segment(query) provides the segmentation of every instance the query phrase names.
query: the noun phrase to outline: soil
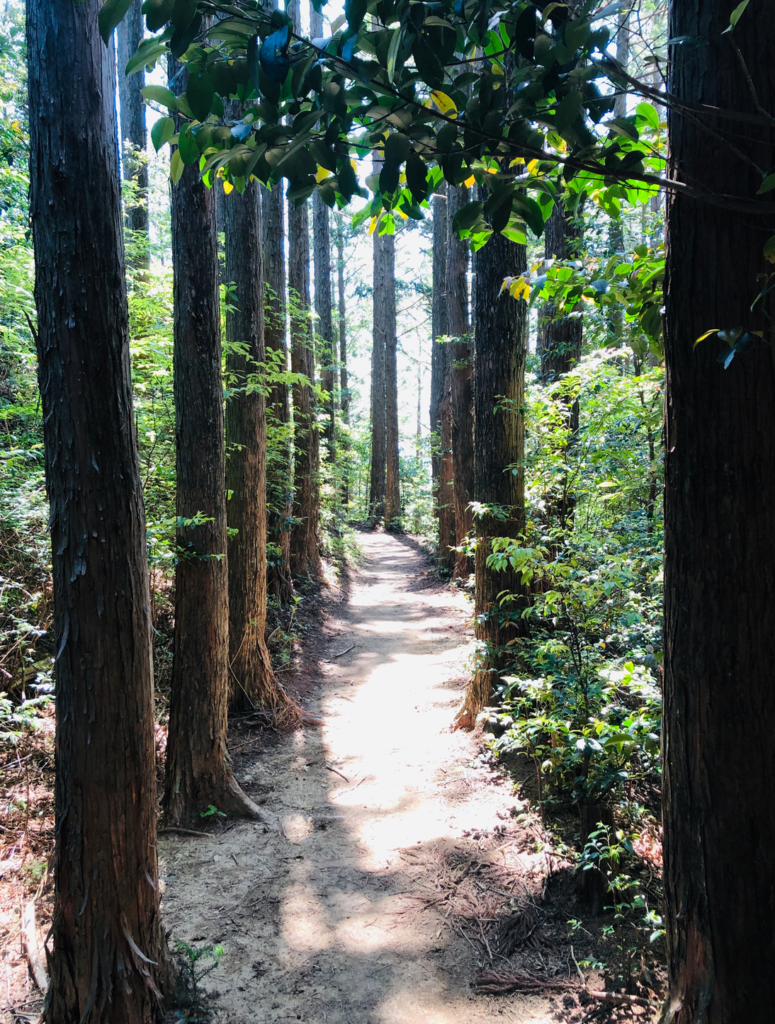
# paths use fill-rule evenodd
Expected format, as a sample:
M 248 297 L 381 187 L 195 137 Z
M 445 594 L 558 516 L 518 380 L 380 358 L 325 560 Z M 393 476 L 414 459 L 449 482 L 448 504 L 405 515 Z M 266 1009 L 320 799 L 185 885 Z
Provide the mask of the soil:
M 578 905 L 577 880 L 540 822 L 534 766 L 518 754 L 495 763 L 480 734 L 452 729 L 470 674 L 473 640 L 470 603 L 462 591 L 438 579 L 421 547 L 408 537 L 365 532 L 359 536 L 364 562 L 339 585 L 329 567 L 322 588 L 308 587 L 297 618 L 305 638 L 299 660 L 280 676 L 313 723 L 283 736 L 249 720 L 230 724 L 230 745 L 239 782 L 267 814 L 264 823 L 227 821 L 213 813 L 195 834 L 159 832 L 164 918 L 173 950 L 183 942 L 194 957 L 217 945 L 224 950 L 217 967 L 199 982 L 206 1011 L 182 1007 L 167 1019 L 232 1024 L 302 1021 L 312 1024 L 463 1024 L 654 1020 L 663 970 L 651 955 L 641 955 L 638 982 L 626 995 L 603 994 L 605 979 L 593 968 L 599 956 L 614 965 L 618 956 L 607 918 L 596 919 Z M 36 1021 L 43 1000 L 29 972 L 20 932 L 20 907 L 36 900 L 39 955 L 50 924 L 53 883 L 46 866 L 53 842 L 53 717 L 49 709 L 41 732 L 26 738 L 3 766 L 5 813 L 0 843 L 0 1021 Z M 202 954 L 196 971 L 213 966 Z
M 426 574 L 427 559 L 407 540 L 380 532 L 360 535 L 364 561 L 339 604 L 330 606 L 316 644 L 320 657 L 304 705 L 323 724 L 282 737 L 259 736 L 236 764 L 240 784 L 272 814 L 268 824 L 230 823 L 211 839 L 169 834 L 160 838 L 165 918 L 173 939 L 200 948 L 216 943 L 224 948 L 221 962 L 202 984 L 217 1023 L 293 1021 L 339 1024 L 471 1024 L 481 1021 L 547 1022 L 556 1018 L 546 997 L 518 994 L 506 998 L 475 994 L 470 985 L 481 968 L 494 966 L 486 951 L 487 934 L 509 900 L 540 894 L 551 859 L 511 816 L 516 802 L 509 786 L 480 759 L 477 737 L 450 730 L 465 687 L 472 635 L 465 596 Z M 510 891 L 491 892 L 494 870 L 505 876 Z M 562 978 L 576 971 L 562 963 Z M 502 955 L 494 965 L 510 968 Z

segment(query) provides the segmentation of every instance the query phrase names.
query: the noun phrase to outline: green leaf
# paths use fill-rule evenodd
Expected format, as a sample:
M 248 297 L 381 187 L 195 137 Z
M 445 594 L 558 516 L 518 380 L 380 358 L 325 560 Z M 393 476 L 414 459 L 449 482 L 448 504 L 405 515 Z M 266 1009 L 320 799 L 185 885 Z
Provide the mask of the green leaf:
M 750 0 L 742 0 L 742 2 L 737 5 L 730 15 L 730 22 L 729 27 L 722 32 L 722 34 L 730 33 L 734 28 L 747 7 Z
M 186 165 L 194 164 L 199 161 L 200 154 L 196 139 L 189 127 L 185 131 L 180 133 L 179 144 L 179 150 L 182 161 Z
M 399 25 L 395 30 L 392 36 L 388 50 L 386 66 L 388 80 L 392 83 L 394 77 L 396 62 L 402 36 L 402 27 Z
M 541 208 L 536 201 L 520 192 L 516 192 L 513 197 L 513 206 L 517 212 L 521 215 L 534 235 L 540 237 L 544 229 L 544 218 Z
M 171 26 L 159 35 L 144 39 L 138 47 L 136 52 L 126 65 L 125 72 L 127 76 L 135 73 L 149 64 L 153 63 L 168 50 L 164 44 L 174 34 Z
M 590 23 L 585 19 L 580 19 L 566 23 L 564 38 L 566 44 L 570 49 L 575 50 L 585 45 L 589 38 L 591 33 Z
M 210 113 L 215 91 L 212 77 L 208 71 L 200 76 L 189 74 L 186 90 L 186 96 L 189 105 L 196 119 L 202 122 L 206 120 Z
M 100 34 L 105 44 L 108 45 L 113 31 L 122 20 L 127 11 L 134 0 L 106 0 L 99 12 L 98 19 L 98 23 Z
M 161 28 L 169 22 L 172 17 L 174 11 L 176 0 L 144 0 L 142 11 L 146 16 L 146 24 L 149 31 L 154 32 Z
M 479 201 L 473 201 L 468 203 L 459 210 L 455 215 L 452 226 L 453 230 L 457 232 L 469 230 L 476 224 L 481 216 L 484 204 Z
M 141 93 L 145 99 L 158 103 L 170 109 L 177 110 L 177 97 L 171 90 L 163 86 L 157 85 L 149 85 L 142 88 Z
M 768 192 L 775 188 L 775 173 L 771 173 L 765 177 L 756 194 L 763 194 Z
M 416 152 L 412 151 L 407 155 L 406 166 L 406 172 L 407 184 L 416 203 L 422 202 L 426 198 L 428 193 L 427 170 L 426 164 Z
M 659 126 L 659 115 L 655 108 L 651 103 L 643 102 L 636 105 L 636 114 L 642 118 L 653 130 L 658 130 Z
M 768 261 L 775 264 L 775 235 L 772 235 L 764 245 L 763 254 Z
M 151 130 L 151 140 L 157 153 L 175 134 L 175 123 L 173 118 L 169 117 L 162 117 L 155 122 Z
M 198 0 L 176 0 L 171 18 L 172 23 L 178 31 L 183 32 L 192 22 L 197 13 Z

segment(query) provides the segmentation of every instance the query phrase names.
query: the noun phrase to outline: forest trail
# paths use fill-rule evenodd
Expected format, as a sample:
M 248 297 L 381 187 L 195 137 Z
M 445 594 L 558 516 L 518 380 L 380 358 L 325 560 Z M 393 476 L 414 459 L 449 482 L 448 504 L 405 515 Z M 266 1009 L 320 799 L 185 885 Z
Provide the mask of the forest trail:
M 536 996 L 474 996 L 470 984 L 482 962 L 481 914 L 485 921 L 498 884 L 529 888 L 542 874 L 541 854 L 518 853 L 510 792 L 487 767 L 473 762 L 478 746 L 469 735 L 449 731 L 466 682 L 465 662 L 471 637 L 464 598 L 424 575 L 427 561 L 407 540 L 385 534 L 362 534 L 363 565 L 352 574 L 348 600 L 328 611 L 318 682 L 306 707 L 324 722 L 285 737 L 261 736 L 237 762 L 239 782 L 277 818 L 275 827 L 245 822 L 230 823 L 207 839 L 174 835 L 160 836 L 161 871 L 165 885 L 163 914 L 173 942 L 179 938 L 198 948 L 216 942 L 224 947 L 222 962 L 204 983 L 218 1024 L 300 1020 L 312 1024 L 471 1024 L 494 1020 L 546 1024 L 553 1019 L 547 1000 Z

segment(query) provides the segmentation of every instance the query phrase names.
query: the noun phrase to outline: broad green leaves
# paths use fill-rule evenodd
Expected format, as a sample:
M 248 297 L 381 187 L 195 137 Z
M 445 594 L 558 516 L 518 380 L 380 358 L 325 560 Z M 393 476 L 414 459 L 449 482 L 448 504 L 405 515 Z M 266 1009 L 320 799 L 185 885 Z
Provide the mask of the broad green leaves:
M 132 4 L 133 0 L 106 0 L 99 11 L 98 20 L 100 35 L 107 46 L 113 31 L 122 20 Z

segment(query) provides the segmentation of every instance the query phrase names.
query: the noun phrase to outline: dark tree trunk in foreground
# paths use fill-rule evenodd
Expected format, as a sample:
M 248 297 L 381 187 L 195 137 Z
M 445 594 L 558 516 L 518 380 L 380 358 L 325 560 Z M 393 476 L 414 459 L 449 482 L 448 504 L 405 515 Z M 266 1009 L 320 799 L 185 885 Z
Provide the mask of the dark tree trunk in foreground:
M 235 711 L 263 710 L 271 720 L 283 719 L 293 707 L 276 682 L 265 640 L 267 585 L 266 542 L 266 432 L 265 399 L 255 377 L 264 361 L 263 277 L 259 185 L 251 183 L 242 195 L 235 189 L 224 201 L 224 230 L 227 280 L 237 286 L 234 307 L 227 315 L 226 334 L 230 346 L 226 360 L 229 397 L 226 404 L 225 431 L 227 452 L 226 477 L 228 527 L 238 532 L 228 540 L 230 705 Z M 234 345 L 246 346 L 248 352 L 233 349 Z M 238 118 L 239 110 L 230 115 Z
M 385 381 L 386 361 L 384 321 L 387 315 L 383 307 L 386 292 L 380 285 L 384 249 L 376 228 L 373 237 L 373 287 L 372 291 L 373 311 L 371 375 L 371 451 L 369 509 L 369 518 L 372 523 L 382 521 L 385 509 L 387 462 L 387 446 L 386 385 Z M 378 176 L 381 166 L 381 161 L 374 156 L 374 173 Z
M 452 490 L 452 479 L 450 379 L 451 346 L 437 340 L 449 334 L 446 294 L 446 261 L 448 228 L 447 205 L 447 184 L 443 183 L 440 193 L 433 197 L 432 340 L 430 399 L 430 425 L 432 433 L 432 475 L 435 510 L 438 520 L 438 563 L 452 571 L 455 563 L 454 496 Z
M 473 475 L 473 351 L 469 334 L 467 272 L 468 266 L 468 247 L 466 242 L 460 240 L 452 227 L 453 217 L 468 201 L 468 188 L 449 188 L 446 296 L 449 335 L 457 338 L 450 346 L 450 381 L 451 397 L 453 486 L 456 542 L 461 545 L 472 528 L 472 515 L 469 505 L 472 499 Z M 454 572 L 457 577 L 467 577 L 471 570 L 471 561 L 461 550 L 456 555 Z
M 160 917 L 156 843 L 156 800 L 151 635 L 144 513 L 133 418 L 114 107 L 114 55 L 97 34 L 97 0 L 77 5 L 70 0 L 29 0 L 27 7 L 31 149 L 31 213 L 35 243 L 38 371 L 43 413 L 53 564 L 56 676 L 55 897 L 49 966 L 51 978 L 43 1017 L 50 1024 L 103 1024 L 150 1024 L 163 1018 L 160 994 L 168 961 Z
M 523 632 L 519 595 L 523 589 L 519 574 L 510 568 L 502 572 L 487 567 L 487 558 L 492 552 L 491 538 L 506 537 L 518 540 L 524 528 L 525 478 L 521 463 L 524 457 L 525 431 L 523 410 L 526 349 L 526 307 L 523 300 L 516 301 L 506 293 L 499 294 L 504 276 L 517 276 L 526 270 L 526 249 L 497 234 L 475 255 L 476 268 L 474 302 L 476 311 L 475 358 L 474 500 L 494 507 L 473 519 L 476 539 L 475 570 L 475 635 L 484 644 L 457 723 L 463 727 L 473 727 L 478 712 L 488 705 L 500 671 L 507 667 L 507 643 Z M 505 590 L 518 600 L 500 607 L 496 599 Z
M 293 397 L 295 441 L 294 519 L 299 521 L 292 527 L 290 546 L 291 569 L 294 576 L 316 574 L 320 568 L 318 537 L 318 481 L 319 435 L 316 424 L 315 400 L 309 385 L 293 384 Z M 305 201 L 298 208 L 289 203 L 288 215 L 289 231 L 289 254 L 288 275 L 289 297 L 294 308 L 290 319 L 292 372 L 306 375 L 312 385 L 315 380 L 314 349 L 310 318 L 309 245 L 309 204 Z
M 751 217 L 674 196 L 668 200 L 666 310 L 667 407 L 666 415 L 664 765 L 665 878 L 669 992 L 664 1020 L 670 1024 L 723 1024 L 771 1020 L 775 992 L 775 742 L 775 689 L 772 678 L 775 659 L 775 378 L 772 321 L 749 308 L 771 268 L 762 257 L 763 241 L 775 231 L 775 217 Z M 698 48 L 673 47 L 669 91 L 680 99 L 753 114 L 758 113 L 733 45 L 741 51 L 762 109 L 775 112 L 775 48 L 760 11 L 748 7 L 731 36 L 721 34 L 729 26 L 730 4 L 709 0 L 704 6 L 673 2 L 668 35 L 701 39 Z M 708 139 L 693 116 L 669 113 L 671 175 L 711 192 L 754 197 L 762 176 L 723 144 Z M 736 145 L 744 135 L 746 155 L 762 169 L 775 167 L 775 128 L 771 125 L 712 120 L 712 129 L 729 134 Z M 717 359 L 727 346 L 713 335 L 695 347 L 695 340 L 708 329 L 740 328 L 765 332 L 725 370 Z
M 277 546 L 278 554 L 268 572 L 269 587 L 283 604 L 289 603 L 293 592 L 290 564 L 290 535 L 289 520 L 292 513 L 291 440 L 290 391 L 286 383 L 276 383 L 269 388 L 266 403 L 268 428 L 273 437 L 267 474 L 268 510 L 268 537 Z M 269 189 L 261 187 L 265 294 L 264 301 L 265 323 L 265 350 L 276 357 L 271 364 L 277 370 L 286 371 L 288 367 L 285 296 L 286 289 L 284 201 L 281 182 Z
M 387 528 L 394 530 L 401 530 L 401 513 L 399 467 L 399 439 L 397 389 L 397 344 L 395 270 L 395 235 L 385 235 L 378 238 L 375 233 L 375 310 L 379 309 L 379 321 L 375 311 L 375 330 L 380 330 L 384 338 L 385 410 L 385 494 L 384 521 Z
M 212 804 L 224 813 L 258 817 L 258 809 L 243 793 L 233 777 L 226 739 L 229 684 L 228 589 L 224 424 L 215 196 L 200 180 L 198 167 L 190 164 L 172 190 L 172 244 L 174 273 L 174 390 L 176 425 L 176 513 L 178 517 L 174 652 L 164 807 L 170 822 L 198 821 L 200 813 Z M 186 76 L 181 74 L 174 83 L 181 93 L 185 88 Z M 171 79 L 180 65 L 174 64 Z
M 147 267 L 149 262 L 147 249 L 149 226 L 148 205 L 148 169 L 146 159 L 146 148 L 147 144 L 145 103 L 141 91 L 144 85 L 144 71 L 139 71 L 128 77 L 125 73 L 126 64 L 134 55 L 144 35 L 144 25 L 140 0 L 134 0 L 126 15 L 116 30 L 119 99 L 120 103 L 120 131 L 121 155 L 124 178 L 134 182 L 134 202 L 128 201 L 126 211 L 126 228 L 136 234 L 129 241 L 136 253 L 135 266 Z

